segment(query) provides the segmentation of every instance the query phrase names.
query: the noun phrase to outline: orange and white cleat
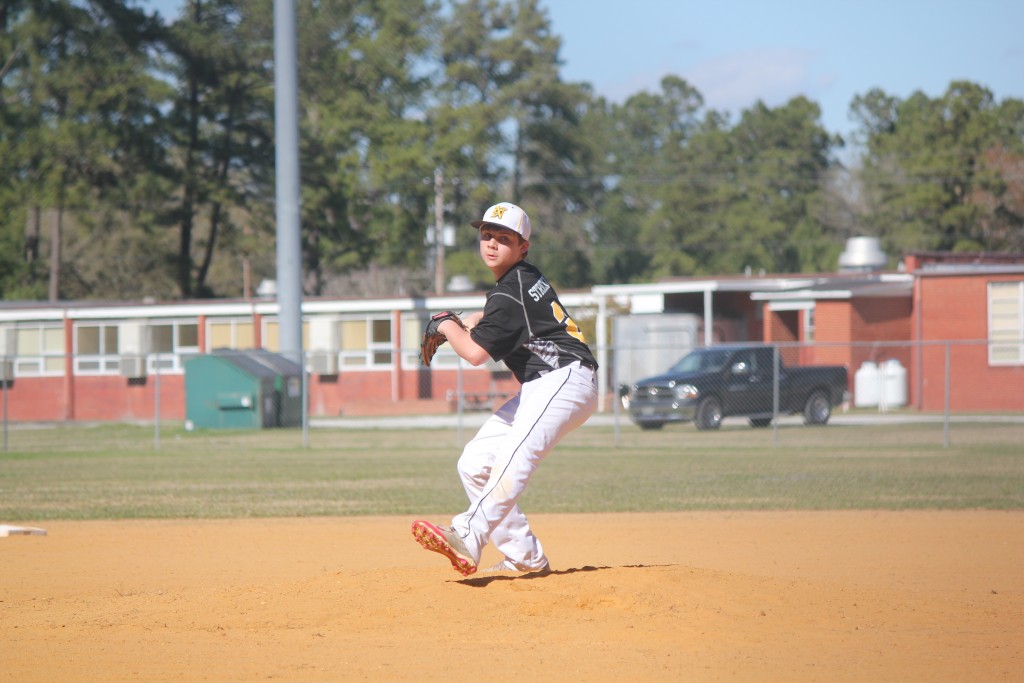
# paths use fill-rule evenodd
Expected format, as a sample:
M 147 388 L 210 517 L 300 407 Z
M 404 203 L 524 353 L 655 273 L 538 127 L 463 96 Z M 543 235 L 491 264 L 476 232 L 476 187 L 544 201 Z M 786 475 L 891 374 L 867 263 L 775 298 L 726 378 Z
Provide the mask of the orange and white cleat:
M 477 571 L 477 564 L 454 528 L 444 525 L 436 525 L 420 519 L 412 523 L 412 533 L 417 542 L 425 549 L 444 555 L 451 563 L 454 569 L 464 576 L 469 576 Z

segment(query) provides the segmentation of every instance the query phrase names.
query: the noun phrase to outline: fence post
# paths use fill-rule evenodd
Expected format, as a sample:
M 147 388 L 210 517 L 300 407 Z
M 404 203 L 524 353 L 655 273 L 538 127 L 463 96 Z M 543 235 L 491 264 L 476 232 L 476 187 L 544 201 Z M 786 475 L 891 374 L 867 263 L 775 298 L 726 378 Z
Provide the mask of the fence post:
M 308 356 L 306 351 L 299 352 L 301 380 L 301 414 L 302 446 L 305 450 L 309 448 L 309 433 L 310 391 L 308 364 Z
M 160 401 L 161 395 L 161 377 L 160 356 L 159 352 L 155 355 L 154 362 L 155 369 L 154 394 L 154 450 L 158 451 L 160 448 L 160 427 L 161 405 Z
M 951 348 L 951 344 L 948 340 L 945 344 L 945 375 L 944 398 L 944 447 L 949 448 L 950 444 L 950 400 L 951 380 L 950 376 L 951 366 L 951 360 L 950 356 Z
M 779 347 L 773 344 L 773 417 L 772 421 L 773 427 L 773 448 L 778 448 L 778 431 L 779 409 L 779 390 L 780 386 L 779 377 L 780 366 Z
M 456 442 L 456 449 L 460 449 L 464 446 L 463 437 L 463 423 L 464 413 L 463 409 L 464 401 L 463 394 L 464 390 L 463 381 L 463 359 L 459 355 L 457 366 L 457 378 L 456 395 L 457 417 Z
M 614 383 L 614 390 L 612 402 L 613 404 L 612 410 L 613 416 L 613 441 L 616 448 L 621 447 L 621 434 L 620 417 L 622 410 L 622 398 L 618 383 Z
M 5 369 L 3 376 L 0 380 L 0 385 L 2 385 L 3 415 L 3 451 L 8 453 L 8 393 L 7 391 L 8 379 L 6 375 L 6 370 L 7 356 L 0 359 L 4 363 Z M 13 360 L 11 366 L 13 369 Z

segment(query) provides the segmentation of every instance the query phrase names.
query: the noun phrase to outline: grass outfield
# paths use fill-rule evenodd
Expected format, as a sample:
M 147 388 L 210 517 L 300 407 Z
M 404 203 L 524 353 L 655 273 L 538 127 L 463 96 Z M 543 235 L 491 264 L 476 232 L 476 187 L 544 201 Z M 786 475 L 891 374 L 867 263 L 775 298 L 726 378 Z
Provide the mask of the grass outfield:
M 69 519 L 192 518 L 452 514 L 465 504 L 455 471 L 457 433 L 448 429 L 357 430 L 314 429 L 304 449 L 300 431 L 192 432 L 164 428 L 156 450 L 152 427 L 112 426 L 68 426 L 12 432 L 7 453 L 0 453 L 0 523 Z M 1024 452 L 1021 425 L 973 424 L 957 426 L 950 446 L 944 449 L 942 428 L 931 425 L 781 428 L 777 434 L 744 426 L 708 433 L 681 427 L 646 433 L 627 426 L 617 436 L 611 427 L 588 427 L 572 433 L 538 471 L 522 504 L 530 512 L 611 512 L 632 511 L 816 509 L 1024 509 Z

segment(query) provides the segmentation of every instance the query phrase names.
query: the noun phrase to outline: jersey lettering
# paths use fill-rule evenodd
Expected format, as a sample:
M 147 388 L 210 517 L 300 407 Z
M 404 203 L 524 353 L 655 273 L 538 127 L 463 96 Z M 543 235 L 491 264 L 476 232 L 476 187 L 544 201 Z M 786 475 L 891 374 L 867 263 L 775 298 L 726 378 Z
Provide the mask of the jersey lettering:
M 540 301 L 541 297 L 550 290 L 550 285 L 544 278 L 540 278 L 528 291 L 532 299 L 536 302 Z
M 556 321 L 564 325 L 567 333 L 582 342 L 586 343 L 585 337 L 577 325 L 559 304 L 556 300 L 551 303 L 552 311 Z

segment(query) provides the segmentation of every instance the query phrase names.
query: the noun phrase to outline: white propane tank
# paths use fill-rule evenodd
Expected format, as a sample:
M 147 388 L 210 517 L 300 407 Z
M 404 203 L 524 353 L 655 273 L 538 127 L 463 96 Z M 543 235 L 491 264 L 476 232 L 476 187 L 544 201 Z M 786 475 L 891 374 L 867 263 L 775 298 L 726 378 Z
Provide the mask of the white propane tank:
M 871 361 L 865 361 L 855 373 L 854 398 L 854 407 L 862 407 L 877 406 L 879 402 L 879 384 L 878 365 Z
M 891 359 L 884 362 L 879 366 L 881 393 L 879 400 L 880 409 L 884 410 L 889 408 L 906 406 L 907 400 L 907 371 L 897 359 Z

